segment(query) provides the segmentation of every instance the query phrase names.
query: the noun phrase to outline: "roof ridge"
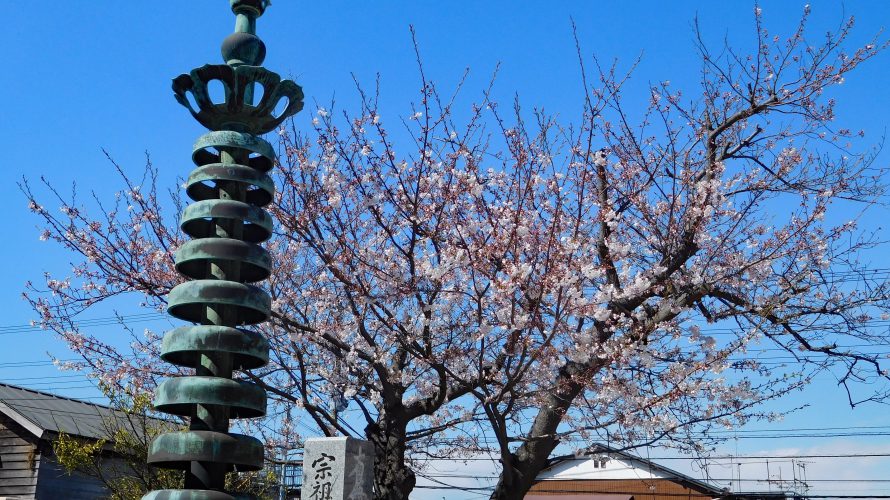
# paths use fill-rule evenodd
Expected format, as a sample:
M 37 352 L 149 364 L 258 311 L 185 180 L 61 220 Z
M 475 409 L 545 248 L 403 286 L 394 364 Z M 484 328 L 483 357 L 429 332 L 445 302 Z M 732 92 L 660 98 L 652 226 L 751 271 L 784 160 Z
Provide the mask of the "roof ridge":
M 7 415 L 5 416 L 15 421 L 16 419 L 15 415 L 37 428 L 41 429 L 40 433 L 24 423 L 18 420 L 18 424 L 36 434 L 38 438 L 42 437 L 43 427 L 36 419 L 24 413 L 13 403 L 7 404 L 6 400 L 0 398 L 0 405 L 1 405 L 14 415 Z M 6 414 L 6 410 L 1 412 Z M 8 386 L 12 388 L 16 386 Z
M 0 386 L 3 386 L 18 390 L 39 394 L 43 396 L 47 396 L 56 399 L 65 400 L 106 409 L 117 411 L 119 410 L 109 405 L 105 405 L 88 401 L 81 400 L 76 398 L 62 396 L 55 394 L 35 389 L 11 384 L 4 382 L 0 382 Z M 5 400 L 0 396 L 0 402 Z
M 606 450 L 609 452 L 621 455 L 633 460 L 637 460 L 643 462 L 648 465 L 667 473 L 675 475 L 681 478 L 695 483 L 705 487 L 719 491 L 720 487 L 680 472 L 658 463 L 648 458 L 643 457 L 629 451 L 633 449 L 637 447 L 627 448 L 623 450 L 616 449 L 608 445 L 601 443 L 596 443 L 592 446 Z
M 139 422 L 132 419 L 141 417 L 123 408 L 84 401 L 42 391 L 0 382 L 0 411 L 16 421 L 38 437 L 43 438 L 47 432 L 54 433 L 63 432 L 93 439 L 107 438 L 107 433 L 106 422 L 113 422 L 107 425 L 122 425 L 132 427 L 133 432 L 139 433 Z M 151 424 L 163 424 L 167 421 L 145 413 Z
M 700 479 L 695 478 L 660 464 L 650 459 L 635 454 L 629 451 L 638 447 L 629 447 L 622 449 L 613 448 L 612 446 L 599 442 L 594 442 L 589 446 L 582 450 L 572 456 L 555 457 L 544 470 L 548 470 L 565 461 L 581 459 L 586 458 L 597 453 L 609 453 L 619 455 L 628 460 L 632 460 L 641 462 L 652 468 L 675 476 L 679 479 L 689 481 L 711 490 L 716 491 L 720 491 L 720 487 L 712 484 Z

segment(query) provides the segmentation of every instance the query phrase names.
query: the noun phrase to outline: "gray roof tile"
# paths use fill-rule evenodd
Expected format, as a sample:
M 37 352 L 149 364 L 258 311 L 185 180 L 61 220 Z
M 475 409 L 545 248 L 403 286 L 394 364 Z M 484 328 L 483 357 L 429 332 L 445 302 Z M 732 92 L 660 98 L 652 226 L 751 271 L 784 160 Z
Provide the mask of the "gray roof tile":
M 35 427 L 41 430 L 39 437 L 46 437 L 45 433 L 64 433 L 93 439 L 108 438 L 108 429 L 114 427 L 114 419 L 118 419 L 124 424 L 127 417 L 125 413 L 106 406 L 64 397 L 16 386 L 0 383 L 0 412 L 17 421 L 36 434 Z M 16 414 L 10 414 L 10 410 Z

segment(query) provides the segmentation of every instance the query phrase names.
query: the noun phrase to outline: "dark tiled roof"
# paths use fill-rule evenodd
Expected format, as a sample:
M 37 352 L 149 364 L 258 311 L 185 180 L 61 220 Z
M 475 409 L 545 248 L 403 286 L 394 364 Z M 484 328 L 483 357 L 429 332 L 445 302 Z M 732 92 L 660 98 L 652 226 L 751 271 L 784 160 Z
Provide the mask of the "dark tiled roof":
M 64 397 L 16 386 L 0 383 L 0 412 L 12 419 L 40 438 L 46 438 L 48 433 L 64 433 L 93 439 L 108 438 L 109 429 L 114 428 L 116 421 L 125 425 L 127 417 L 125 413 L 106 406 Z

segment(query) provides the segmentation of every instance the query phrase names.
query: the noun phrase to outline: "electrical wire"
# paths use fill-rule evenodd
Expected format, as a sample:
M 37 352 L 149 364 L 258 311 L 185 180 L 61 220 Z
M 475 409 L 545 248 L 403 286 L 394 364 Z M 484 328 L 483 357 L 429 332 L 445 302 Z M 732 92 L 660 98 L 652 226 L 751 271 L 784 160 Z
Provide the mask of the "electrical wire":
M 74 326 L 79 327 L 89 327 L 115 325 L 135 322 L 156 321 L 164 319 L 169 320 L 168 315 L 158 312 L 119 316 L 114 316 L 90 318 L 74 322 Z M 28 333 L 38 331 L 50 331 L 50 329 L 40 327 L 38 324 L 26 324 L 22 325 L 16 325 L 0 326 L 0 335 L 4 335 L 22 333 Z

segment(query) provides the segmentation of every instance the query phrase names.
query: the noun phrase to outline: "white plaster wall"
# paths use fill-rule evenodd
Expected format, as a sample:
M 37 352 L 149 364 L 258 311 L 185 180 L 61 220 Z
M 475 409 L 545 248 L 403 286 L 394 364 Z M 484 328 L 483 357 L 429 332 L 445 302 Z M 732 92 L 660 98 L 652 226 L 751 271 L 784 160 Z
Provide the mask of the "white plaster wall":
M 594 468 L 595 459 L 585 457 L 580 459 L 568 460 L 538 474 L 538 480 L 600 479 L 671 479 L 675 477 L 666 475 L 658 471 L 649 469 L 646 464 L 634 460 L 609 458 L 604 468 Z

